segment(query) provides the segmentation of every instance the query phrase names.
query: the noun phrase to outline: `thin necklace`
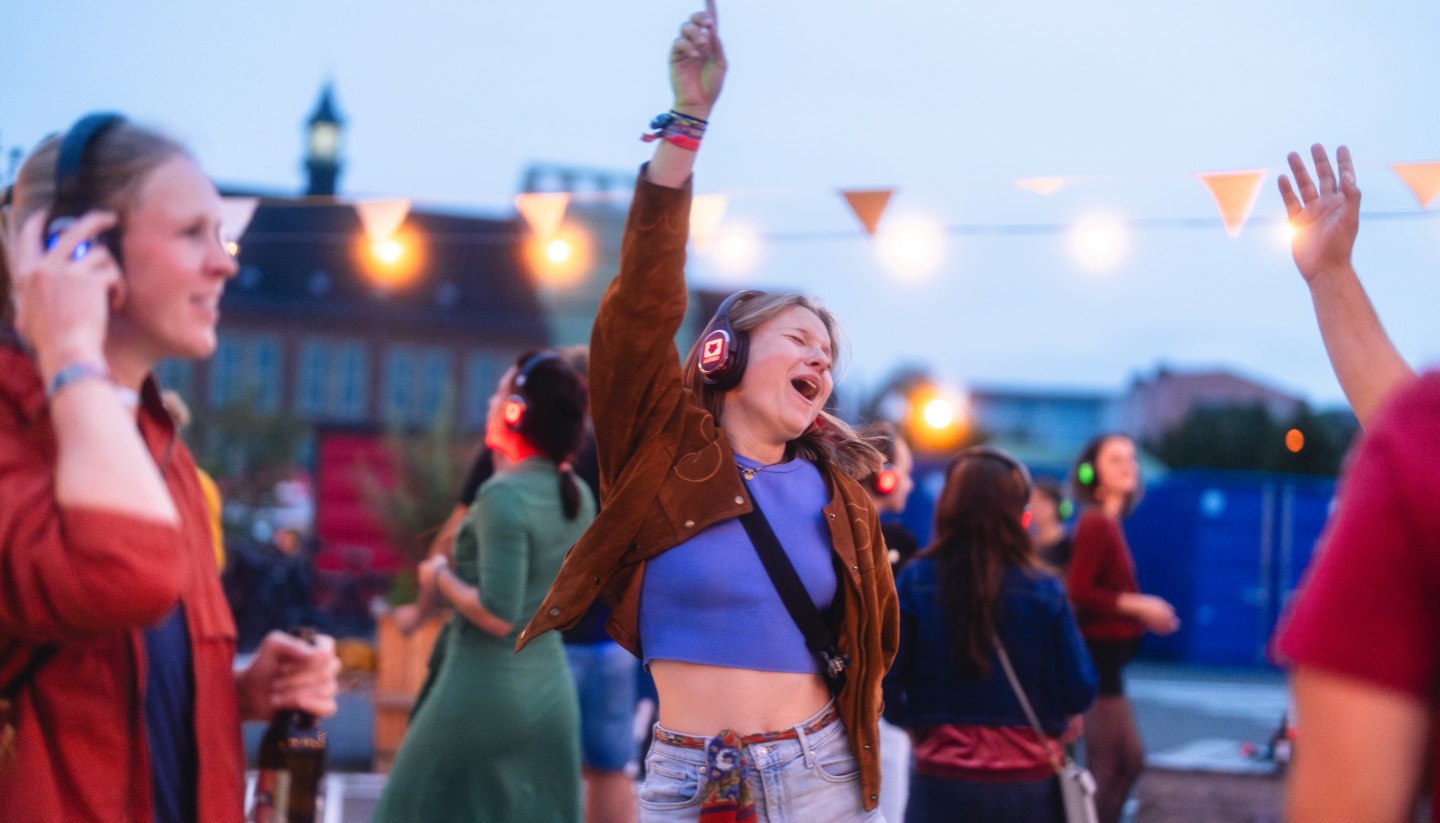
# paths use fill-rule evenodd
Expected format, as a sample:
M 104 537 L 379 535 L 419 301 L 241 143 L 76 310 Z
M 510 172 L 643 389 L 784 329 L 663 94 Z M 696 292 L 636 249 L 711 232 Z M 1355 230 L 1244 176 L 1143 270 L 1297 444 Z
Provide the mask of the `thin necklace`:
M 786 462 L 787 461 L 783 460 L 770 464 L 765 464 L 754 467 L 749 467 L 736 461 L 737 466 L 741 472 L 745 481 L 752 481 L 758 473 Z

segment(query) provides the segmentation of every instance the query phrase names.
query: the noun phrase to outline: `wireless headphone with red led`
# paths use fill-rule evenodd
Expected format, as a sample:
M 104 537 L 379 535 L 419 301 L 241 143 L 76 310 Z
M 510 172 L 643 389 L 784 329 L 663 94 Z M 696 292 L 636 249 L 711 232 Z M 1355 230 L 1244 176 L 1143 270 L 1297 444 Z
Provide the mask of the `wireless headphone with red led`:
M 517 374 L 512 383 L 513 392 L 505 400 L 502 407 L 502 419 L 509 430 L 518 432 L 523 425 L 527 406 L 525 387 L 534 370 L 543 363 L 560 359 L 560 355 L 552 351 L 542 351 L 527 358 L 521 365 Z
M 727 391 L 738 385 L 744 372 L 748 351 L 747 335 L 734 329 L 730 315 L 735 304 L 741 300 L 761 295 L 757 290 L 742 290 L 729 295 L 719 306 L 701 336 L 698 350 L 697 365 L 702 382 L 721 391 Z

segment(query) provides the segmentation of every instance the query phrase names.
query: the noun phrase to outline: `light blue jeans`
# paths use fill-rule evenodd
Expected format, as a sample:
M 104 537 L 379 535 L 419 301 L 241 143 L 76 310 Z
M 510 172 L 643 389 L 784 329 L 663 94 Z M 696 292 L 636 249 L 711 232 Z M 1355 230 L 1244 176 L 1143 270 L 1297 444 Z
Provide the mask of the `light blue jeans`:
M 863 804 L 858 763 L 851 753 L 844 723 L 838 719 L 809 735 L 797 726 L 798 738 L 745 745 L 743 756 L 748 765 L 751 791 L 755 804 L 757 823 L 859 823 L 886 823 L 880 809 L 866 813 Z M 676 746 L 657 739 L 653 742 L 646 758 L 646 775 L 639 794 L 639 823 L 693 823 L 698 820 L 704 790 L 706 754 L 703 750 Z

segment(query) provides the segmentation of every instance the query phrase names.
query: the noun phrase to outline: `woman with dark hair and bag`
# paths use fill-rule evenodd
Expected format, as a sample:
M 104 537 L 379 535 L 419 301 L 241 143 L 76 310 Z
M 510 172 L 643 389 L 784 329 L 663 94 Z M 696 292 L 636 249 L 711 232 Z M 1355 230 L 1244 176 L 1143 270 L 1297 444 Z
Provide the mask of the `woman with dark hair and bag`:
M 1070 569 L 1065 582 L 1083 634 L 1099 675 L 1099 694 L 1085 721 L 1086 762 L 1097 782 L 1096 802 L 1100 823 L 1114 823 L 1120 819 L 1125 803 L 1144 766 L 1144 751 L 1131 704 L 1124 692 L 1123 669 L 1135 655 L 1142 635 L 1147 631 L 1162 635 L 1173 633 L 1180 625 L 1172 606 L 1162 598 L 1139 592 L 1133 559 L 1120 524 L 1138 502 L 1142 490 L 1134 441 L 1124 434 L 1105 434 L 1092 439 L 1083 449 L 1070 476 L 1074 494 L 1083 507 L 1075 529 Z
M 691 170 L 727 68 L 712 4 L 685 22 L 669 53 L 674 109 L 654 122 L 657 148 L 638 181 L 622 246 L 620 270 L 602 300 L 591 339 L 592 408 L 604 505 L 595 523 L 569 556 L 549 595 L 521 637 L 521 645 L 576 622 L 598 596 L 614 607 L 606 628 L 619 643 L 644 660 L 657 686 L 660 708 L 639 802 L 642 821 L 799 820 L 850 821 L 883 819 L 878 810 L 880 682 L 898 640 L 893 584 L 876 510 L 858 480 L 881 466 L 879 453 L 823 408 L 831 394 L 840 338 L 834 318 L 814 300 L 798 294 L 743 292 L 728 297 L 697 344 L 682 361 L 673 342 L 686 313 L 685 261 Z
M 443 552 L 430 556 L 418 569 L 422 601 L 443 597 L 455 611 L 445 638 L 444 661 L 401 746 L 375 814 L 375 821 L 579 821 L 581 816 L 579 708 L 559 635 L 545 638 L 521 655 L 513 652 L 518 626 L 534 612 L 570 547 L 595 517 L 595 502 L 570 465 L 585 436 L 586 388 L 583 378 L 558 354 L 547 351 L 524 355 L 503 374 L 490 401 L 484 441 L 495 457 L 495 472 L 480 488 L 455 541 L 453 566 Z
M 269 720 L 276 710 L 297 708 L 322 717 L 334 714 L 338 662 L 329 637 L 312 644 L 275 631 L 266 637 L 249 665 L 235 671 L 236 629 L 219 580 L 207 506 L 191 454 L 179 438 L 150 371 L 164 358 L 204 359 L 216 350 L 219 296 L 237 268 L 221 234 L 221 197 L 193 158 L 175 141 L 108 113 L 84 117 L 64 135 L 47 138 L 24 162 L 0 212 L 0 297 L 6 314 L 0 337 L 0 639 L 0 820 L 240 821 L 245 770 L 240 721 Z
M 884 682 L 885 718 L 911 731 L 915 747 L 906 819 L 908 823 L 935 821 L 1066 821 L 1057 775 L 1064 770 L 1063 742 L 1078 734 L 1078 716 L 1094 699 L 1096 676 L 1060 581 L 1034 559 L 1024 520 L 1031 490 L 1028 473 L 1018 461 L 999 449 L 976 447 L 961 451 L 949 466 L 936 508 L 932 541 L 900 574 L 901 641 L 899 655 Z

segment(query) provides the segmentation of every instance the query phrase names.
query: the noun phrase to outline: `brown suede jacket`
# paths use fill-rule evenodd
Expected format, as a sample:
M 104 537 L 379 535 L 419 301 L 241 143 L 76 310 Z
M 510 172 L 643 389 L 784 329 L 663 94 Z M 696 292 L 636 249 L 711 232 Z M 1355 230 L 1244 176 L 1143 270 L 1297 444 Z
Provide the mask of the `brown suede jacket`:
M 691 188 L 671 189 L 647 182 L 641 172 L 622 244 L 619 274 L 605 293 L 593 330 L 590 353 L 591 402 L 601 470 L 602 507 L 598 517 L 571 551 L 544 601 L 518 639 L 517 650 L 542 633 L 575 624 L 598 595 L 614 609 L 607 627 L 614 639 L 639 657 L 638 613 L 645 562 L 723 520 L 748 512 L 751 507 L 728 440 L 694 393 L 682 386 L 681 364 L 674 340 L 686 310 L 684 268 Z M 898 603 L 877 512 L 859 483 L 830 466 L 820 466 L 833 496 L 825 507 L 844 606 L 837 633 L 839 648 L 850 656 L 852 667 L 838 703 L 861 774 L 866 810 L 877 806 L 880 782 L 878 723 L 882 707 L 881 683 L 898 647 Z

